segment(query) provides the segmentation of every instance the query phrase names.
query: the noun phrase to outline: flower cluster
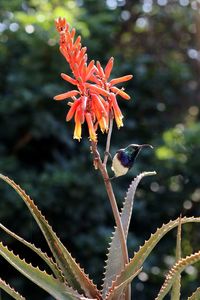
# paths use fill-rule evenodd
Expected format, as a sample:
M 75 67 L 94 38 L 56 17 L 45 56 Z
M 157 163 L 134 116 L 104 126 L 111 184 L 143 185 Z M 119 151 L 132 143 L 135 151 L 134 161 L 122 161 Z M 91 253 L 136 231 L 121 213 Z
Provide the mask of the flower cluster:
M 74 139 L 78 139 L 80 142 L 82 131 L 82 124 L 86 121 L 88 126 L 90 139 L 96 142 L 97 140 L 97 136 L 96 132 L 99 126 L 103 133 L 108 131 L 110 118 L 113 114 L 118 127 L 119 129 L 123 124 L 122 120 L 123 116 L 117 102 L 116 97 L 118 95 L 127 100 L 131 99 L 128 94 L 124 92 L 124 88 L 120 89 L 115 86 L 116 84 L 130 80 L 133 75 L 129 75 L 109 80 L 113 66 L 114 58 L 110 58 L 105 68 L 103 69 L 100 63 L 93 60 L 88 63 L 87 48 L 82 46 L 80 35 L 75 39 L 76 28 L 70 29 L 68 24 L 65 18 L 58 18 L 55 22 L 58 31 L 60 35 L 60 51 L 67 61 L 73 74 L 73 77 L 63 73 L 61 75 L 62 78 L 76 87 L 76 88 L 68 92 L 58 95 L 53 98 L 56 100 L 63 100 L 71 98 L 73 102 L 67 102 L 70 107 L 65 120 L 69 121 L 74 117 L 75 122 Z

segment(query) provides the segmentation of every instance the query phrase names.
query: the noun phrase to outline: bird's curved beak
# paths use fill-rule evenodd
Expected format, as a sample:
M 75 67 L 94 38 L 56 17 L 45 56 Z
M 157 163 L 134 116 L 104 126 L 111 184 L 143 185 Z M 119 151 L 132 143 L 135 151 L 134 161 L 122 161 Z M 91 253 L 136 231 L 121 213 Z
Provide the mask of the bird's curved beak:
M 149 148 L 153 149 L 153 146 L 149 144 L 141 144 L 143 145 L 139 145 L 139 147 L 140 149 L 145 147 L 149 147 Z

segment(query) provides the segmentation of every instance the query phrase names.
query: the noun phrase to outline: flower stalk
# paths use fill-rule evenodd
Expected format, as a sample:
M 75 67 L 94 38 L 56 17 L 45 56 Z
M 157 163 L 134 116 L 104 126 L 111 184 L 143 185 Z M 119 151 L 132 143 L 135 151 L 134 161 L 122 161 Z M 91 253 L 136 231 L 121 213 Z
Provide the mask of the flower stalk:
M 109 125 L 108 135 L 107 136 L 106 147 L 103 163 L 106 168 L 108 158 L 109 156 L 111 138 L 113 126 L 113 116 L 114 115 L 110 114 Z
M 113 190 L 108 173 L 105 165 L 102 161 L 99 153 L 97 148 L 97 144 L 95 142 L 91 142 L 93 156 L 94 158 L 94 163 L 100 171 L 104 181 L 105 186 L 110 202 L 112 208 L 113 214 L 118 231 L 120 239 L 122 252 L 124 260 L 124 266 L 129 262 L 129 258 L 127 249 L 126 240 L 121 220 L 118 207 L 117 205 L 115 196 Z

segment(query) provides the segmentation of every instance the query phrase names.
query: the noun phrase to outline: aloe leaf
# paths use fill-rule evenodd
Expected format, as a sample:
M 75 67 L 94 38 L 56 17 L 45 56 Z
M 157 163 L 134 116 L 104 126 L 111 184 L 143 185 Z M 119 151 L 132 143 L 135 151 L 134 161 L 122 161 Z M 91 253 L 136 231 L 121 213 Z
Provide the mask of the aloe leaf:
M 130 277 L 118 286 L 114 287 L 114 289 L 110 290 L 109 294 L 107 295 L 105 300 L 113 300 L 111 299 L 118 300 L 122 300 L 123 298 L 123 294 L 125 291 L 125 290 L 127 287 L 131 282 L 142 270 L 142 268 L 141 268 L 138 270 Z
M 186 300 L 200 300 L 200 287 L 196 289 L 196 291 Z
M 109 247 L 105 269 L 105 275 L 103 285 L 102 293 L 103 297 L 105 297 L 107 293 L 109 288 L 112 284 L 112 282 L 120 272 L 123 268 L 124 262 L 123 255 L 121 250 L 121 246 L 118 232 L 115 226 L 115 229 L 111 238 L 111 242 L 109 246 Z M 121 218 L 122 224 L 124 231 L 125 237 L 127 238 L 130 222 L 132 213 L 134 198 L 137 187 L 139 183 L 143 177 L 148 176 L 154 175 L 157 173 L 155 172 L 144 172 L 140 174 L 131 182 L 131 183 L 127 192 L 121 213 Z
M 24 297 L 17 292 L 8 284 L 3 280 L 0 277 L 0 288 L 2 289 L 15 299 L 18 300 L 27 300 Z
M 162 286 L 160 290 L 156 299 L 154 300 L 162 300 L 169 291 L 172 285 L 178 274 L 180 274 L 187 266 L 195 263 L 199 261 L 200 261 L 200 251 L 197 252 L 185 258 L 181 259 L 172 267 L 167 275 L 163 285 Z
M 10 264 L 25 276 L 37 285 L 39 286 L 46 291 L 51 295 L 57 299 L 60 300 L 74 300 L 81 299 L 81 295 L 80 295 L 75 291 L 74 290 L 45 272 L 46 271 L 41 271 L 38 267 L 34 267 L 30 264 L 27 263 L 18 256 L 17 256 L 5 246 L 0 242 L 0 255 L 6 259 Z
M 126 265 L 124 270 L 117 276 L 116 280 L 112 283 L 112 287 L 110 289 L 111 291 L 114 287 L 118 286 L 131 277 L 137 270 L 141 268 L 146 259 L 153 249 L 165 234 L 175 227 L 178 226 L 179 222 L 180 222 L 178 217 L 177 219 L 166 224 L 165 224 L 160 228 L 153 234 L 150 236 L 149 240 L 145 241 L 144 245 L 140 247 L 138 251 L 134 253 L 134 257 L 130 260 L 129 264 Z M 183 224 L 191 222 L 195 222 L 200 223 L 200 217 L 196 218 L 195 217 L 191 217 L 189 218 L 185 217 L 181 219 L 181 224 Z
M 181 274 L 178 274 L 175 280 L 174 281 L 172 288 L 171 295 L 171 300 L 180 300 L 181 281 Z M 179 222 L 177 230 L 177 234 L 176 249 L 176 262 L 178 262 L 181 258 L 181 216 L 179 219 Z
M 9 184 L 20 196 L 24 201 L 41 230 L 49 246 L 56 261 L 63 273 L 68 284 L 80 293 L 84 292 L 87 297 L 91 298 L 102 299 L 101 295 L 97 288 L 76 262 L 68 251 L 59 239 L 37 207 L 27 194 L 12 180 L 5 176 L 0 173 L 0 178 Z
M 42 260 L 46 262 L 46 263 L 52 271 L 56 278 L 57 278 L 64 282 L 64 278 L 59 268 L 58 267 L 51 258 L 49 258 L 47 254 L 42 252 L 41 249 L 38 248 L 34 245 L 28 242 L 21 237 L 16 234 L 4 226 L 0 223 L 0 228 L 3 230 L 11 236 L 32 250 L 38 255 L 42 258 Z

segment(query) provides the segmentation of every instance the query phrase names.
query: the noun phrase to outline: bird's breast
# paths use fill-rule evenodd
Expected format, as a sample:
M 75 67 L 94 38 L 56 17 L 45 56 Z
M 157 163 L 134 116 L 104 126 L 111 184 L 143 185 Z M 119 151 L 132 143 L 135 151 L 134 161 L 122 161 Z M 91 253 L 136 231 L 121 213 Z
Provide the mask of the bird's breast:
M 111 168 L 115 174 L 116 177 L 124 175 L 128 172 L 129 168 L 123 166 L 118 158 L 118 153 L 116 154 L 115 155 L 112 162 L 112 166 Z

